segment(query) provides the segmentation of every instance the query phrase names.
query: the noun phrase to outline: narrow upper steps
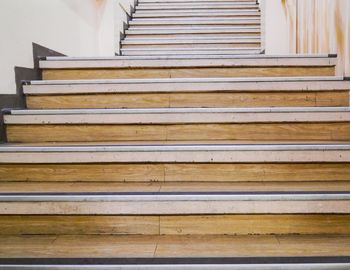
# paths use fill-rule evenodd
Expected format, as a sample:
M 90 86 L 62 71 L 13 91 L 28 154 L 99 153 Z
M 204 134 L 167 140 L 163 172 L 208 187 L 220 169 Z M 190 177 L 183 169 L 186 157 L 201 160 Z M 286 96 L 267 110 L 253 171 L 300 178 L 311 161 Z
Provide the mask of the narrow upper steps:
M 260 28 L 261 21 L 259 5 L 254 1 L 145 1 L 141 1 L 135 6 L 135 10 L 128 22 L 127 28 L 125 32 L 125 38 L 121 41 L 120 48 L 120 55 L 168 55 L 172 54 L 181 55 L 218 55 L 219 50 L 223 54 L 230 55 L 246 53 L 258 55 L 261 51 Z M 251 32 L 255 37 L 248 38 Z M 226 49 L 226 52 L 222 51 L 218 48 Z M 185 37 L 191 35 L 191 40 Z

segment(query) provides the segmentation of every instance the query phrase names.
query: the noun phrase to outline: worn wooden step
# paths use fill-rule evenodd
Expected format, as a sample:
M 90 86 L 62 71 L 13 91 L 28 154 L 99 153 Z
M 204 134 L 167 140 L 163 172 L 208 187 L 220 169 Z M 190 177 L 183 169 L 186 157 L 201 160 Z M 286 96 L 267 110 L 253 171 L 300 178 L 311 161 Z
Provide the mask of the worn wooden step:
M 336 57 L 322 56 L 284 56 L 270 56 L 260 55 L 258 56 L 238 56 L 221 58 L 217 56 L 213 57 L 208 56 L 202 59 L 189 56 L 185 58 L 173 57 L 168 56 L 164 57 L 160 56 L 120 56 L 109 58 L 80 58 L 58 57 L 50 57 L 44 61 L 40 61 L 40 66 L 43 70 L 43 79 L 50 80 L 61 79 L 81 79 L 136 78 L 189 77 L 227 77 L 268 76 L 335 76 Z
M 136 11 L 137 12 L 143 10 L 141 11 L 148 10 L 181 10 L 185 9 L 190 10 L 200 10 L 213 8 L 216 10 L 234 9 L 237 10 L 245 10 L 249 9 L 253 10 L 257 10 L 259 9 L 258 5 L 254 4 L 237 4 L 233 3 L 233 4 L 228 3 L 226 4 L 208 3 L 202 4 L 204 3 L 182 3 L 181 5 L 177 4 L 169 3 L 159 4 L 161 3 L 153 4 L 149 3 L 151 4 L 140 4 L 135 7 Z
M 342 214 L 281 214 L 277 215 L 271 214 L 256 214 L 246 215 L 238 214 L 232 215 L 227 214 L 223 215 L 178 215 L 174 216 L 166 215 L 139 216 L 123 215 L 101 215 L 97 216 L 81 215 L 77 216 L 69 215 L 0 215 L 0 237 L 12 235 L 101 235 L 203 235 L 219 236 L 224 235 L 247 235 L 257 234 L 261 235 L 282 234 L 289 234 L 310 235 L 314 234 L 323 235 L 339 235 L 350 234 L 350 216 Z
M 286 140 L 290 141 L 296 140 L 350 141 L 350 112 L 349 107 L 339 108 L 334 107 L 328 108 L 305 108 L 246 108 L 236 109 L 222 108 L 154 109 L 101 109 L 49 110 L 13 110 L 4 117 L 7 133 L 8 142 L 99 142 L 124 141 L 173 140 L 177 141 L 210 140 L 258 140 L 263 141 Z
M 85 80 L 55 81 L 33 81 L 23 86 L 28 108 L 128 108 L 183 107 L 264 107 L 283 106 L 287 107 L 308 106 L 349 106 L 349 97 L 350 81 L 345 81 L 340 77 L 301 77 L 295 78 L 288 78 L 191 78 L 150 79 Z
M 205 261 L 204 258 L 212 258 L 211 263 L 215 262 L 214 258 L 217 258 L 216 263 L 235 263 L 244 261 L 247 263 L 252 261 L 264 263 L 273 261 L 275 256 L 277 261 L 301 263 L 310 261 L 317 262 L 348 262 L 348 257 L 341 260 L 342 256 L 349 256 L 350 237 L 346 235 L 328 235 L 324 236 L 316 235 L 291 235 L 251 236 L 132 236 L 63 236 L 34 236 L 2 236 L 1 241 L 1 253 L 3 258 L 14 258 L 13 263 L 20 258 L 102 258 L 94 263 L 100 265 L 108 258 L 114 258 L 115 263 L 119 260 L 124 264 L 131 261 L 137 264 L 138 260 L 130 258 L 171 258 L 168 262 L 172 264 L 181 262 L 181 258 L 190 258 L 184 262 L 199 263 L 202 257 L 202 265 Z M 28 263 L 34 264 L 40 260 L 32 261 L 28 259 Z M 152 259 L 147 263 L 156 263 L 157 259 Z M 338 268 L 322 268 L 326 269 L 340 269 Z M 73 261 L 69 261 L 67 263 L 71 265 Z M 44 263 L 49 265 L 49 260 Z M 293 259 L 293 256 L 301 256 Z M 87 260 L 81 260 L 79 264 Z M 207 249 L 209 243 L 211 248 Z M 326 258 L 318 258 L 324 256 Z
M 204 55 L 199 52 L 206 50 L 211 50 L 216 49 L 219 47 L 225 49 L 233 49 L 238 50 L 242 48 L 247 49 L 252 49 L 256 51 L 261 51 L 261 45 L 260 40 L 252 41 L 238 41 L 222 40 L 222 42 L 217 43 L 212 40 L 200 40 L 188 41 L 184 40 L 179 42 L 175 41 L 160 42 L 158 45 L 156 41 L 150 41 L 145 44 L 137 44 L 137 42 L 131 42 L 128 44 L 121 45 L 121 49 L 136 49 L 143 50 L 141 49 L 151 50 L 155 53 L 155 57 L 159 51 L 168 50 L 191 50 L 194 54 L 183 54 L 177 55 L 171 54 L 169 55 L 180 57 L 185 57 L 188 55 L 198 55 L 203 57 L 221 55 L 228 55 L 226 54 L 216 54 Z M 235 56 L 235 54 L 229 54 L 229 56 Z M 146 54 L 150 56 L 154 54 Z M 160 54 L 160 56 L 164 56 L 164 54 Z
M 165 269 L 181 269 L 185 270 L 210 269 L 224 270 L 228 269 L 237 270 L 245 269 L 258 270 L 274 269 L 289 270 L 299 270 L 303 269 L 314 270 L 345 270 L 349 267 L 348 258 L 341 258 L 340 261 L 332 260 L 332 261 L 327 258 L 317 258 L 312 262 L 306 262 L 303 257 L 300 263 L 300 257 L 287 258 L 286 262 L 280 263 L 273 262 L 267 263 L 265 258 L 259 258 L 261 263 L 251 263 L 251 258 L 244 263 L 241 259 L 237 260 L 228 259 L 214 260 L 214 261 L 207 258 L 200 260 L 187 260 L 183 258 L 169 259 L 158 258 L 149 260 L 145 259 L 140 260 L 134 259 L 119 260 L 114 258 L 112 259 L 107 258 L 99 260 L 94 258 L 87 263 L 85 259 L 70 259 L 66 260 L 61 258 L 57 259 L 17 259 L 24 263 L 20 266 L 16 264 L 16 260 L 5 260 L 6 265 L 1 265 L 2 269 L 6 270 L 19 269 L 24 269 L 31 270 L 38 269 L 49 270 L 53 269 L 60 270 L 70 267 L 78 270 L 87 269 L 96 269 L 106 270 L 110 269 L 131 270 L 146 269 L 155 270 L 160 268 Z M 100 265 L 103 261 L 108 261 L 108 264 Z M 280 262 L 280 257 L 275 260 Z M 290 263 L 294 259 L 295 263 Z M 197 262 L 195 265 L 193 261 Z
M 199 27 L 201 26 L 191 27 L 192 28 L 181 26 L 183 27 L 166 27 L 168 28 L 160 27 L 148 29 L 133 27 L 128 28 L 125 33 L 128 37 L 140 35 L 171 35 L 180 34 L 184 35 L 201 34 L 213 34 L 218 35 L 222 34 L 237 35 L 260 35 L 260 28 L 251 26 L 243 26 L 239 27 L 235 26 L 215 27 L 216 26 L 206 27 Z
M 249 18 L 243 19 L 235 19 L 223 17 L 224 18 L 210 18 L 188 19 L 186 20 L 182 18 L 160 19 L 134 19 L 128 22 L 130 26 L 146 27 L 157 26 L 157 27 L 162 26 L 173 25 L 177 26 L 184 25 L 213 25 L 217 26 L 234 25 L 260 25 L 260 19 L 253 19 Z
M 189 3 L 194 2 L 194 3 L 198 2 L 203 3 L 215 3 L 218 1 L 216 0 L 140 0 L 137 2 L 142 3 L 182 3 L 184 2 Z M 256 4 L 256 0 L 222 0 L 219 2 L 225 2 L 242 3 L 252 3 Z
M 233 37 L 229 38 L 203 38 L 194 37 L 190 38 L 180 38 L 176 39 L 172 38 L 157 38 L 153 39 L 151 38 L 143 39 L 133 38 L 131 39 L 127 38 L 121 41 L 122 49 L 134 48 L 138 48 L 142 49 L 146 48 L 156 51 L 163 48 L 179 48 L 183 49 L 188 47 L 189 48 L 193 47 L 195 51 L 195 49 L 204 47 L 204 51 L 205 50 L 215 47 L 216 50 L 218 47 L 227 48 L 238 48 L 238 49 L 247 47 L 255 49 L 255 50 L 260 47 L 261 41 L 259 38 L 252 38 L 248 37 L 238 38 Z
M 254 48 L 217 48 L 219 47 L 213 48 L 172 48 L 170 49 L 162 47 L 157 47 L 157 49 L 151 48 L 145 48 L 145 45 L 141 48 L 132 48 L 134 47 L 124 48 L 124 45 L 120 50 L 122 55 L 129 56 L 142 56 L 151 55 L 158 56 L 171 55 L 182 56 L 184 57 L 188 55 L 208 56 L 209 55 L 226 55 L 230 56 L 235 55 L 239 55 L 260 54 L 261 50 L 253 47 Z
M 326 162 L 343 163 L 350 162 L 350 145 L 346 143 L 342 144 L 312 144 L 253 144 L 249 145 L 235 144 L 209 144 L 175 145 L 107 145 L 85 146 L 12 146 L 6 145 L 0 147 L 0 163 L 15 163 L 19 164 L 24 163 L 31 163 L 35 164 L 48 163 L 141 163 L 149 162 L 150 163 L 218 163 L 276 163 L 301 162 L 309 163 Z
M 238 42 L 247 43 L 260 43 L 260 38 L 254 37 L 231 37 L 223 39 L 224 38 L 212 37 L 203 37 L 191 36 L 193 37 L 171 38 L 152 38 L 150 37 L 146 39 L 144 38 L 131 38 L 127 37 L 123 40 L 121 42 L 122 45 L 145 44 L 178 44 L 199 43 L 217 43 L 215 44 L 224 43 Z
M 254 182 L 258 181 L 264 183 L 272 181 L 283 182 L 296 182 L 298 186 L 300 182 L 305 181 L 315 182 L 315 186 L 320 181 L 328 181 L 332 182 L 345 181 L 350 181 L 350 162 L 344 163 L 345 162 L 336 163 L 323 162 L 305 163 L 276 163 L 271 162 L 261 163 L 189 163 L 91 163 L 52 164 L 54 163 L 39 164 L 32 162 L 23 164 L 7 163 L 0 164 L 0 180 L 7 182 L 17 181 L 62 182 L 82 181 L 95 182 L 149 182 L 202 182 Z
M 194 4 L 211 4 L 209 5 L 224 4 L 243 5 L 255 5 L 257 4 L 256 1 L 251 1 L 253 0 L 247 1 L 232 1 L 228 0 L 218 1 L 208 0 L 204 0 L 198 1 L 200 0 L 193 0 L 188 1 L 184 0 L 176 0 L 174 1 L 170 0 L 166 1 L 162 0 L 157 0 L 153 1 L 138 1 L 138 4 L 145 5 L 154 5 L 158 4 L 162 5 L 169 4 L 185 4 L 189 5 Z
M 187 11 L 188 12 L 183 12 L 179 13 L 178 11 L 174 12 L 175 11 L 163 11 L 159 12 L 155 11 L 141 11 L 135 12 L 132 16 L 132 18 L 178 18 L 182 17 L 189 18 L 209 18 L 213 17 L 218 18 L 224 17 L 237 18 L 254 18 L 258 19 L 260 15 L 259 11 L 250 10 L 244 11 L 238 10 L 240 11 L 219 11 L 215 12 L 211 11 L 212 12 L 204 11 Z
M 6 193 L 29 193 L 44 192 L 48 193 L 57 192 L 61 193 L 78 192 L 143 192 L 151 192 L 155 193 L 164 192 L 251 192 L 283 192 L 287 190 L 291 192 L 325 192 L 350 191 L 350 181 L 285 181 L 243 181 L 239 182 L 201 181 L 155 181 L 151 182 L 143 181 L 141 177 L 139 182 L 107 181 L 75 181 L 75 178 L 70 181 L 18 181 L 14 180 L 10 181 L 0 181 L 1 192 Z
M 166 33 L 162 34 L 135 34 L 129 35 L 126 37 L 130 40 L 137 39 L 146 39 L 144 38 L 157 39 L 162 38 L 162 39 L 166 38 L 171 39 L 180 39 L 187 38 L 191 39 L 192 37 L 197 38 L 203 39 L 206 38 L 219 38 L 232 37 L 233 33 L 219 33 L 215 34 L 215 33 L 191 34 L 192 33 L 186 34 L 169 34 Z M 249 35 L 249 33 L 245 34 L 234 34 L 234 36 L 238 37 L 238 38 L 251 36 L 254 37 L 259 38 L 260 33 L 258 32 L 256 33 L 252 33 L 252 35 Z M 220 50 L 220 48 L 217 49 Z
M 41 193 L 0 193 L 0 215 L 7 215 L 128 215 L 194 215 L 202 214 L 206 215 L 219 214 L 350 214 L 350 192 L 251 192 L 197 193 L 139 193 L 101 193 L 97 192 L 91 193 Z

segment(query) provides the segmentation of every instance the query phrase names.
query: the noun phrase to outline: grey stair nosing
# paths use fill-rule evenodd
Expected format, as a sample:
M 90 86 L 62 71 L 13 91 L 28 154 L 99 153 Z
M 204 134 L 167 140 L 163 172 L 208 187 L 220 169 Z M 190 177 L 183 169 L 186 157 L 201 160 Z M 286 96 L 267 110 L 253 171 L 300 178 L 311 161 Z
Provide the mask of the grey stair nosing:
M 214 48 L 194 48 L 196 49 L 188 48 L 175 48 L 171 49 L 167 48 L 158 48 L 157 51 L 180 51 L 178 52 L 185 51 L 197 52 L 206 51 L 213 51 L 213 55 L 214 55 L 221 52 L 217 52 L 217 50 L 221 50 L 230 52 L 233 51 L 248 51 L 246 52 L 255 51 L 259 51 L 260 53 L 260 50 L 254 47 L 230 48 L 223 48 L 218 47 Z M 121 48 L 122 51 L 144 51 L 157 53 L 153 50 L 155 49 L 147 48 Z
M 173 201 L 190 202 L 197 201 L 195 202 L 228 201 L 337 201 L 350 200 L 350 193 L 345 193 L 341 194 L 276 194 L 260 195 L 262 194 L 254 195 L 141 195 L 91 195 L 87 194 L 83 195 L 73 195 L 75 194 L 66 195 L 0 195 L 0 202 L 115 202 L 121 201 L 124 202 L 145 202 L 150 201 L 169 202 Z
M 255 6 L 257 5 L 256 2 L 252 2 L 240 1 L 241 2 L 233 1 L 185 1 L 179 2 L 163 1 L 159 1 L 157 2 L 139 2 L 139 6 L 156 5 L 175 5 L 179 3 L 184 3 L 190 5 L 199 5 L 203 4 L 220 5 L 224 5 L 243 6 Z
M 350 83 L 350 81 L 345 81 L 343 76 L 338 76 L 318 76 L 316 77 L 244 77 L 230 78 L 226 77 L 210 78 L 175 78 L 135 79 L 110 79 L 76 80 L 36 80 L 30 81 L 30 85 L 49 85 L 90 84 L 110 84 L 151 83 L 217 83 L 233 83 L 256 82 L 296 82 L 329 81 L 333 82 Z
M 141 265 L 143 264 L 135 265 L 37 265 L 33 264 L 29 265 L 22 265 L 18 264 L 10 265 L 0 265 L 0 270 L 65 270 L 69 269 L 80 270 L 141 270 L 139 269 L 148 270 L 214 270 L 212 269 L 221 270 L 346 270 L 350 269 L 350 263 L 336 263 L 314 264 L 303 264 L 297 263 L 299 264 L 224 264 L 179 264 Z
M 171 18 L 165 19 L 167 18 L 136 18 L 130 21 L 131 22 L 142 22 L 165 21 L 176 21 L 174 22 L 181 21 L 190 21 L 188 22 L 197 21 L 222 21 L 226 20 L 233 21 L 259 21 L 260 23 L 260 18 L 243 18 L 245 19 L 239 18 L 233 18 L 229 17 L 225 18 L 226 17 L 214 18 L 211 17 L 206 19 L 202 18 L 198 19 L 194 19 L 192 16 L 191 19 L 185 19 L 187 20 L 181 19 Z
M 170 51 L 164 51 L 154 52 L 150 52 L 148 53 L 144 51 L 140 51 L 132 50 L 129 51 L 121 50 L 122 54 L 127 55 L 156 55 L 154 56 L 161 55 L 168 55 L 187 56 L 191 56 L 195 55 L 196 56 L 204 56 L 209 54 L 214 55 L 220 56 L 225 55 L 230 55 L 234 54 L 238 55 L 242 53 L 241 51 L 233 52 L 220 52 L 220 51 L 215 53 L 203 51 L 188 51 L 190 52 L 178 51 L 174 50 L 169 52 Z M 254 50 L 252 49 L 251 51 L 247 51 L 243 52 L 245 54 L 259 54 L 261 50 Z
M 120 59 L 127 60 L 125 59 L 138 60 L 148 60 L 152 59 L 159 60 L 165 60 L 168 58 L 164 57 L 152 57 L 154 56 L 149 57 L 145 56 L 141 57 L 137 56 L 138 57 L 128 56 L 103 57 L 65 57 L 61 56 L 59 57 L 46 57 L 46 61 L 92 61 L 96 60 L 98 61 L 102 60 L 109 61 L 114 61 Z M 329 54 L 300 54 L 298 55 L 267 55 L 249 56 L 251 55 L 235 56 L 234 56 L 229 59 L 289 59 L 310 58 L 310 59 L 317 58 L 329 58 Z
M 231 37 L 197 37 L 193 36 L 195 37 L 191 37 L 185 38 L 187 37 L 169 38 L 130 38 L 126 37 L 124 40 L 125 41 L 165 41 L 184 40 L 211 40 L 215 41 L 222 40 L 261 40 L 261 38 L 260 37 L 252 36 Z
M 261 32 L 261 27 L 259 26 L 254 26 L 248 25 L 246 26 L 222 26 L 198 27 L 194 27 L 190 29 L 185 27 L 181 28 L 181 26 L 175 29 L 176 30 L 207 30 L 205 31 L 219 30 L 217 31 L 229 30 L 237 32 L 238 31 L 245 31 L 252 30 Z M 156 31 L 162 30 L 166 31 L 170 29 L 168 28 L 154 27 L 151 29 L 143 28 L 139 28 L 135 26 L 132 26 L 126 30 L 127 34 L 134 31 L 145 31 L 149 30 Z
M 202 144 L 200 145 L 117 145 L 107 145 L 85 146 L 9 146 L 5 145 L 0 147 L 0 153 L 27 153 L 31 152 L 40 153 L 71 152 L 87 153 L 88 152 L 211 152 L 221 151 L 225 152 L 246 151 L 254 151 L 346 151 L 350 150 L 350 144 L 282 144 L 246 145 L 232 144 L 208 145 Z
M 259 107 L 255 108 L 255 107 L 250 108 L 244 107 L 246 108 L 139 108 L 107 109 L 26 109 L 28 110 L 15 109 L 8 111 L 13 115 L 65 115 L 88 114 L 177 114 L 182 113 L 187 114 L 210 113 L 226 113 L 230 114 L 235 113 L 267 113 L 265 114 L 274 113 L 294 113 L 317 112 L 350 112 L 350 107 Z

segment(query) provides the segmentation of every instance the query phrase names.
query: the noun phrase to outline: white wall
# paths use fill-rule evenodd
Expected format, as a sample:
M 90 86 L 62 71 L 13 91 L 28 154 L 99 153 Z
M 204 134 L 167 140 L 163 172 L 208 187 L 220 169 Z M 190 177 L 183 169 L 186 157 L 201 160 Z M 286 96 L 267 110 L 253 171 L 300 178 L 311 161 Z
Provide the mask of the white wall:
M 14 66 L 19 66 L 33 68 L 32 53 L 32 42 L 36 43 L 70 56 L 114 56 L 118 41 L 115 32 L 115 21 L 119 19 L 115 17 L 115 9 L 116 1 L 112 0 L 0 0 L 0 33 L 1 37 L 0 44 L 0 94 L 15 94 L 15 83 Z
M 350 76 L 350 0 L 264 0 L 265 4 L 265 45 L 267 54 L 321 54 L 336 53 L 338 56 L 337 75 Z
M 287 30 L 288 28 L 287 19 L 285 15 L 285 11 L 282 4 L 282 1 L 278 0 L 264 0 L 264 24 L 264 43 L 266 54 L 289 54 L 289 47 L 288 36 L 289 34 Z

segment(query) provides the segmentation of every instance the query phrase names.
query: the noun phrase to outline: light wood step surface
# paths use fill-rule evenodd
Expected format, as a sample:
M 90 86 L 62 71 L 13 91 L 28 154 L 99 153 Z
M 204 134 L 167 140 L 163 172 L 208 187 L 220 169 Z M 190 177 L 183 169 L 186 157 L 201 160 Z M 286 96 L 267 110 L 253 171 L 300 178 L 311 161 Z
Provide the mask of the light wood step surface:
M 286 214 L 274 215 L 263 215 L 255 214 L 253 215 L 202 215 L 150 216 L 108 216 L 104 215 L 94 216 L 74 216 L 64 215 L 56 216 L 52 215 L 44 216 L 43 215 L 35 216 L 26 215 L 20 216 L 0 215 L 0 237 L 7 235 L 121 235 L 214 235 L 218 236 L 223 235 L 241 235 L 258 234 L 262 235 L 281 234 L 291 234 L 310 235 L 314 234 L 323 235 L 327 234 L 334 235 L 350 234 L 350 215 L 328 214 L 298 214 L 290 215 Z
M 100 79 L 123 78 L 158 78 L 173 77 L 177 78 L 192 77 L 232 77 L 295 76 L 335 76 L 335 70 L 336 58 L 326 56 L 318 57 L 306 57 L 301 56 L 295 57 L 268 57 L 262 56 L 224 57 L 226 58 L 211 57 L 201 58 L 188 56 L 179 60 L 177 56 L 172 57 L 122 56 L 111 58 L 49 58 L 45 61 L 40 61 L 40 67 L 43 68 L 43 79 L 47 80 L 82 79 Z
M 347 107 L 341 108 L 331 107 L 333 108 L 254 108 L 235 109 L 221 108 L 157 109 L 117 109 L 57 110 L 12 110 L 10 114 L 4 117 L 7 133 L 8 142 L 85 142 L 104 141 L 163 140 L 168 141 L 222 140 L 282 140 L 295 141 L 299 140 L 350 141 L 350 112 Z
M 155 163 L 159 162 L 164 163 L 289 163 L 315 163 L 319 162 L 332 163 L 345 163 L 350 162 L 350 146 L 348 143 L 340 144 L 283 144 L 279 145 L 273 144 L 260 144 L 255 144 L 246 145 L 238 144 L 203 144 L 181 145 L 106 145 L 86 146 L 82 145 L 70 146 L 9 146 L 7 145 L 0 147 L 0 163 L 32 163 L 36 164 L 45 163 L 139 163 L 151 162 Z
M 76 181 L 101 182 L 141 182 L 192 182 L 199 183 L 208 182 L 224 182 L 229 184 L 229 182 L 268 182 L 272 181 L 283 182 L 296 182 L 296 185 L 304 181 L 310 181 L 314 182 L 325 181 L 335 182 L 340 181 L 350 181 L 350 163 L 319 162 L 309 163 L 258 163 L 254 164 L 246 163 L 162 163 L 106 163 L 54 164 L 50 163 L 42 164 L 32 163 L 13 164 L 15 163 L 0 164 L 0 180 L 6 182 L 20 181 L 59 182 L 72 182 Z
M 125 193 L 66 193 L 60 194 L 24 193 L 0 194 L 0 215 L 7 215 L 119 215 L 193 215 L 202 214 L 206 215 L 225 214 L 350 214 L 350 192 L 293 192 L 259 193 L 253 192 L 245 193 L 196 193 L 156 193 L 137 193 L 133 194 Z
M 0 248 L 0 253 L 2 257 L 8 258 L 25 257 L 30 258 L 37 257 L 41 258 L 54 257 L 64 258 L 65 257 L 75 258 L 80 257 L 141 257 L 244 257 L 299 256 L 349 256 L 350 250 L 350 237 L 347 235 L 329 236 L 309 235 L 310 236 L 287 235 L 264 236 L 155 236 L 73 236 L 5 236 L 1 237 Z M 212 247 L 208 250 L 208 244 Z
M 340 78 L 302 78 L 230 78 L 174 79 L 115 80 L 53 81 L 35 81 L 23 86 L 28 108 L 125 108 L 186 107 L 249 107 L 280 106 L 290 107 L 297 106 L 349 106 L 349 95 L 350 81 L 344 81 Z

